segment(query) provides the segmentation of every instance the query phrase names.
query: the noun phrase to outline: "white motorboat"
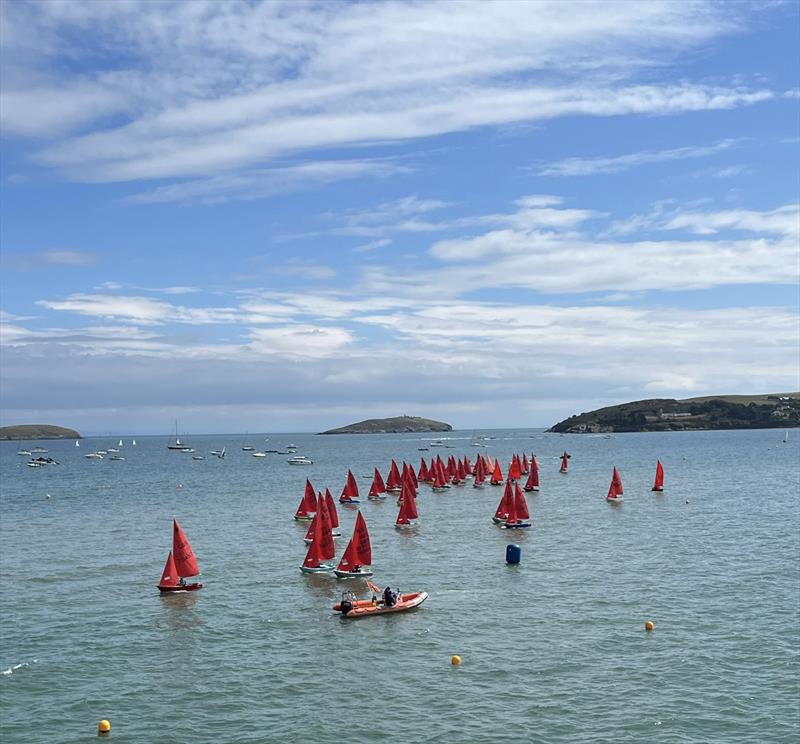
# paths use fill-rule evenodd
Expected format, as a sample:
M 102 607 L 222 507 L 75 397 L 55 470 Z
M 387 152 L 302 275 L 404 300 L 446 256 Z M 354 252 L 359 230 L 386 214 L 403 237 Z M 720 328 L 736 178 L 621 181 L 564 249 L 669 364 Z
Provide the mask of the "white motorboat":
M 297 455 L 287 459 L 287 462 L 292 465 L 312 465 L 313 461 L 307 457 L 301 455 Z

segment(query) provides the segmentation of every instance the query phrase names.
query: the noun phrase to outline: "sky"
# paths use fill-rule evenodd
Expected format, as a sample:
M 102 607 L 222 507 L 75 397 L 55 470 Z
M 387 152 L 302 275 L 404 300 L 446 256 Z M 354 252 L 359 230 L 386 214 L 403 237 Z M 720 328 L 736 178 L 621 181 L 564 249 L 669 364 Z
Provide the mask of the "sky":
M 50 423 L 92 432 L 169 434 L 177 418 L 183 432 L 316 431 L 373 416 L 416 415 L 439 419 L 463 429 L 548 426 L 574 413 L 643 398 L 796 391 L 800 386 L 800 8 L 797 2 L 412 2 L 330 3 L 17 0 L 0 4 L 0 424 Z

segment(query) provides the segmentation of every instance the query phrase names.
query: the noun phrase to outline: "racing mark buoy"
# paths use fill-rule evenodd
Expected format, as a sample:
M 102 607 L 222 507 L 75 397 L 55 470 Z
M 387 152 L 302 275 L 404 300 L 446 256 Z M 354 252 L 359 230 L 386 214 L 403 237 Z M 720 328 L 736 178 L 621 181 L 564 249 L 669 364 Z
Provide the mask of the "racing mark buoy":
M 654 625 L 653 621 L 649 620 L 648 620 L 646 621 L 645 622 L 645 628 L 646 632 L 650 632 L 654 630 Z
M 451 658 L 451 663 L 453 666 L 457 666 L 461 665 L 461 657 L 458 655 L 453 655 Z
M 103 718 L 98 724 L 98 735 L 102 735 L 109 734 L 111 730 L 111 725 L 109 721 Z

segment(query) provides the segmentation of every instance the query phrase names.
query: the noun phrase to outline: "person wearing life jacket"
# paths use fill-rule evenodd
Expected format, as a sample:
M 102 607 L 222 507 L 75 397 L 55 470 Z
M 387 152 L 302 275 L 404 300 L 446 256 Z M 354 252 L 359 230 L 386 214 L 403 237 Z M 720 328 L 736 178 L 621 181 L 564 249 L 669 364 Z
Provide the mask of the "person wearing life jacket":
M 387 607 L 393 607 L 396 603 L 396 595 L 388 585 L 383 592 L 384 605 Z

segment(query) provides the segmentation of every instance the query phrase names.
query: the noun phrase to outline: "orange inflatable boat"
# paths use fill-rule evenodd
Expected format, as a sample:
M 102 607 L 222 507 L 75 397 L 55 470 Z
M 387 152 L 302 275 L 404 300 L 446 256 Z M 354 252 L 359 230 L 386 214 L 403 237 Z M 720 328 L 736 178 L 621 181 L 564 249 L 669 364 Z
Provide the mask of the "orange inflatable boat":
M 400 612 L 412 609 L 418 606 L 428 598 L 428 593 L 423 591 L 399 594 L 394 605 L 388 606 L 382 601 L 344 599 L 333 606 L 334 610 L 340 612 L 347 618 L 356 618 Z

